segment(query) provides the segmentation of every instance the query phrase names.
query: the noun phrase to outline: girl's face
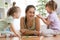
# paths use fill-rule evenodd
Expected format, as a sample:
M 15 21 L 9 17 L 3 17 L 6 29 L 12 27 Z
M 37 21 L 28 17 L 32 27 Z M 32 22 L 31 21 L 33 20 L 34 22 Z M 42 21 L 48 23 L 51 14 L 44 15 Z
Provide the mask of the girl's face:
M 35 9 L 34 8 L 30 8 L 27 12 L 26 14 L 27 18 L 32 19 L 34 18 L 35 13 Z
M 14 13 L 15 18 L 19 18 L 20 16 L 20 9 L 18 9 L 17 12 Z
M 46 9 L 49 14 L 53 11 L 51 10 L 50 7 L 47 6 Z

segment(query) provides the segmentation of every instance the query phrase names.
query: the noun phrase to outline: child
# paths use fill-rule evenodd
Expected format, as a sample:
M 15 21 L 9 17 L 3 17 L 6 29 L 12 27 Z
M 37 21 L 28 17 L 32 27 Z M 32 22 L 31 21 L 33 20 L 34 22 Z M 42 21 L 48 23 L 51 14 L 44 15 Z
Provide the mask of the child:
M 45 5 L 46 7 L 46 9 L 49 14 L 50 15 L 46 18 L 48 19 L 45 19 L 39 15 L 36 16 L 38 17 L 47 25 L 49 29 L 44 30 L 43 29 L 41 33 L 46 36 L 51 36 L 55 35 L 60 34 L 60 22 L 58 18 L 57 13 L 55 12 L 57 8 L 57 4 L 52 0 L 50 1 Z
M 18 19 L 20 15 L 20 8 L 14 5 L 16 4 L 13 3 L 14 6 L 9 9 L 7 13 L 7 18 L 2 21 L 0 21 L 0 31 L 2 31 L 9 26 L 15 34 L 19 37 L 20 37 L 20 34 L 19 34 L 15 31 L 13 23 L 14 19 Z

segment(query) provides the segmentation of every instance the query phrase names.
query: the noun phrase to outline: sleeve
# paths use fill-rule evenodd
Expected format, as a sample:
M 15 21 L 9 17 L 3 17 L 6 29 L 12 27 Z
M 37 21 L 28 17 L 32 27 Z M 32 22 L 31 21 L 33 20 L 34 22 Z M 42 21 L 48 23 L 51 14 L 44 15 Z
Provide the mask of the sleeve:
M 8 17 L 6 21 L 8 24 L 13 23 L 13 18 L 12 17 Z
M 54 22 L 55 18 L 56 17 L 51 15 L 49 19 L 49 21 Z

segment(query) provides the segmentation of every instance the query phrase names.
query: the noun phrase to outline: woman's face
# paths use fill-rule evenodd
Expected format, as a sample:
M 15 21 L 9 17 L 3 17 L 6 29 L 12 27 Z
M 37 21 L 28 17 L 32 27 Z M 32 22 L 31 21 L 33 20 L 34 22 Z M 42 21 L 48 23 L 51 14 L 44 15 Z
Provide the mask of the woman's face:
M 26 14 L 27 18 L 32 19 L 34 18 L 35 13 L 35 9 L 34 8 L 30 8 L 27 12 Z

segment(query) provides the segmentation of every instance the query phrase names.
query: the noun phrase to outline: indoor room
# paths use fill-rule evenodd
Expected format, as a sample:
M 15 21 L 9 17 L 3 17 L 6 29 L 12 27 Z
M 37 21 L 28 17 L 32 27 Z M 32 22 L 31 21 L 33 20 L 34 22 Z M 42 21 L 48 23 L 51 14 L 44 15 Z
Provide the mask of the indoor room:
M 60 3 L 59 5 L 60 0 L 0 0 L 0 40 L 60 40 Z

